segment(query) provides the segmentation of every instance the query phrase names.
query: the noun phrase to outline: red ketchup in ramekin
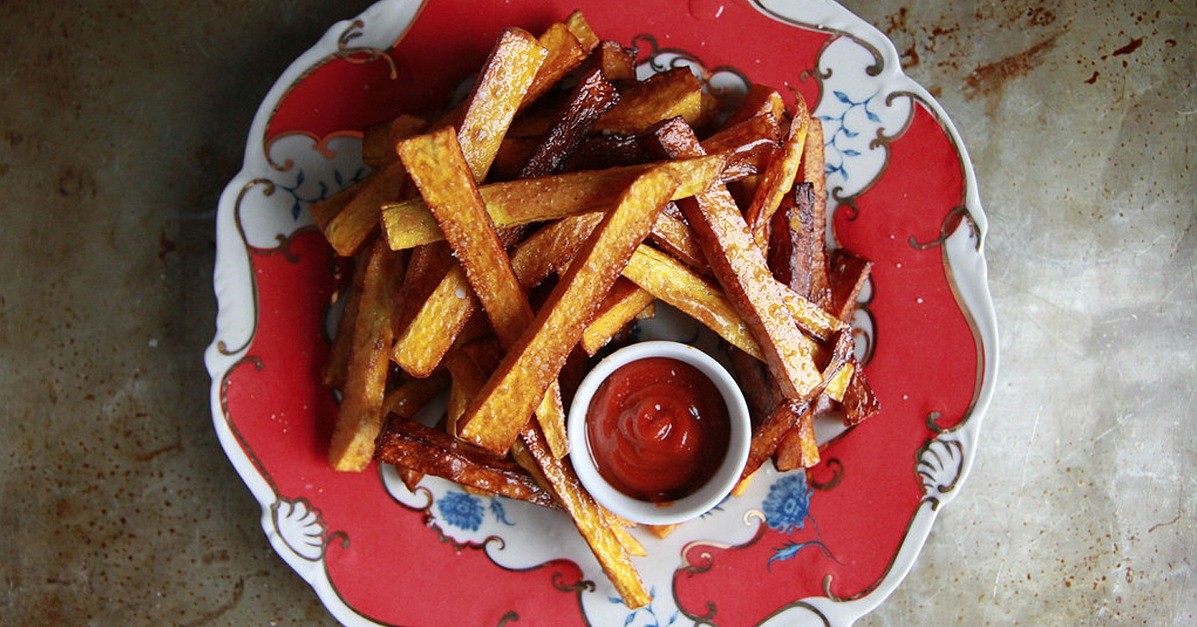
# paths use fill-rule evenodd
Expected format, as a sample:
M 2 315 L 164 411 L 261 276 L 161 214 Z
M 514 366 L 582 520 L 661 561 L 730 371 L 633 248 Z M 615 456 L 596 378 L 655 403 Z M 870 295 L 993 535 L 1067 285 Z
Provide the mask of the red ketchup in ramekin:
M 613 487 L 629 497 L 656 503 L 665 503 L 684 498 L 708 482 L 719 467 L 727 451 L 730 429 L 727 405 L 722 395 L 710 379 L 692 365 L 668 357 L 647 357 L 620 366 L 597 389 L 587 411 L 587 437 L 594 464 L 600 475 Z

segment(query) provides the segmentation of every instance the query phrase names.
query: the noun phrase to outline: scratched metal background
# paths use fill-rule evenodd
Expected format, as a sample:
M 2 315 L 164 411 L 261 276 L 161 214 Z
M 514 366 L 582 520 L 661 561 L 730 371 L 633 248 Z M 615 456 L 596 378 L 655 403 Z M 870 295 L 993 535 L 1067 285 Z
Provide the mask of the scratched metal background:
M 258 508 L 224 459 L 211 429 L 201 351 L 211 338 L 215 309 L 211 286 L 214 208 L 222 186 L 236 171 L 253 109 L 278 73 L 334 21 L 357 13 L 367 2 L 274 1 L 193 3 L 171 2 L 0 3 L 0 335 L 0 624 L 239 624 L 331 622 L 312 592 L 271 552 L 258 526 Z M 909 73 L 941 98 L 971 149 L 991 227 L 987 250 L 1001 334 L 1002 369 L 968 488 L 944 512 L 908 582 L 864 625 L 1027 622 L 1037 624 L 1125 623 L 1192 624 L 1197 620 L 1197 423 L 1197 268 L 1197 183 L 1196 4 L 1180 2 L 847 2 L 847 6 L 892 36 Z

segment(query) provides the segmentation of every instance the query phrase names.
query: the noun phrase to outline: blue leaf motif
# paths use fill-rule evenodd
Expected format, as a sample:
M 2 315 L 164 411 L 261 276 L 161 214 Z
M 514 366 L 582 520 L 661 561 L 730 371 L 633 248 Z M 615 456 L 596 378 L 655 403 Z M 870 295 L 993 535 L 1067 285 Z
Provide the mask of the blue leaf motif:
M 867 116 L 869 120 L 875 123 L 880 123 L 881 121 L 879 117 L 874 113 L 870 111 L 866 108 L 865 111 Z
M 636 616 L 636 613 L 629 613 L 624 622 L 624 627 L 628 627 L 634 620 Z
M 847 104 L 855 104 L 846 94 L 838 90 L 833 92 L 834 96 L 842 103 Z
M 448 524 L 470 531 L 476 531 L 482 523 L 484 510 L 480 498 L 461 492 L 449 492 L 437 502 L 438 511 Z
M 490 511 L 499 521 L 508 526 L 515 526 L 515 523 L 510 522 L 507 518 L 503 504 L 497 499 L 492 499 L 490 506 Z
M 858 156 L 862 153 L 853 149 L 844 149 L 842 152 L 843 156 L 852 157 Z
M 859 132 L 855 132 L 851 131 L 846 128 L 845 127 L 842 131 L 845 137 L 850 138 L 854 138 L 859 136 Z
M 805 472 L 793 472 L 785 475 L 772 485 L 762 505 L 767 525 L 771 528 L 786 534 L 792 533 L 796 529 L 802 529 L 809 514 L 811 491 L 807 485 Z
M 767 570 L 771 570 L 771 567 L 774 562 L 787 560 L 791 559 L 804 549 L 812 546 L 816 546 L 821 548 L 825 554 L 830 555 L 825 546 L 819 541 L 809 541 L 805 542 L 794 542 L 788 543 L 775 550 L 774 554 L 767 562 Z

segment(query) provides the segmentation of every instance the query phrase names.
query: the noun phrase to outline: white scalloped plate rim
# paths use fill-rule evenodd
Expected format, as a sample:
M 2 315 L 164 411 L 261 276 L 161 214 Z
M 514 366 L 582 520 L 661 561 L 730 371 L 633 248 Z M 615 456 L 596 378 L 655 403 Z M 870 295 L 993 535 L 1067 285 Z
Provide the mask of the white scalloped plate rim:
M 938 514 L 939 507 L 956 497 L 971 469 L 984 415 L 994 393 L 998 365 L 996 316 L 989 290 L 984 252 L 987 223 L 980 201 L 975 173 L 960 134 L 939 103 L 925 89 L 902 73 L 896 48 L 880 31 L 831 0 L 750 0 L 753 7 L 773 19 L 796 26 L 804 26 L 844 35 L 871 48 L 881 65 L 877 78 L 889 88 L 888 93 L 901 92 L 931 109 L 959 154 L 964 178 L 964 221 L 942 240 L 941 247 L 961 309 L 968 315 L 979 346 L 979 368 L 983 374 L 969 412 L 958 427 L 940 434 L 924 449 L 918 471 L 924 478 L 925 495 L 885 576 L 867 595 L 849 602 L 818 596 L 796 600 L 771 615 L 763 624 L 782 625 L 813 621 L 833 625 L 849 625 L 881 604 L 897 587 L 912 568 Z M 205 363 L 212 379 L 210 402 L 214 426 L 225 453 L 262 508 L 261 524 L 273 548 L 315 591 L 329 612 L 343 624 L 377 625 L 346 604 L 334 588 L 323 565 L 322 552 L 311 556 L 288 544 L 279 531 L 278 512 L 284 505 L 310 523 L 322 525 L 319 514 L 303 499 L 291 501 L 282 498 L 254 465 L 229 425 L 222 406 L 222 384 L 232 368 L 246 356 L 256 325 L 256 295 L 247 246 L 234 216 L 238 199 L 252 182 L 278 173 L 270 162 L 263 139 L 273 111 L 292 85 L 316 64 L 339 51 L 345 33 L 356 28 L 354 45 L 387 50 L 416 18 L 423 3 L 404 0 L 381 0 L 353 19 L 337 22 L 310 48 L 287 67 L 264 98 L 251 124 L 242 168 L 221 193 L 216 221 L 217 249 L 213 280 L 218 306 L 215 337 L 205 353 Z M 955 456 L 948 468 L 934 467 L 941 449 Z

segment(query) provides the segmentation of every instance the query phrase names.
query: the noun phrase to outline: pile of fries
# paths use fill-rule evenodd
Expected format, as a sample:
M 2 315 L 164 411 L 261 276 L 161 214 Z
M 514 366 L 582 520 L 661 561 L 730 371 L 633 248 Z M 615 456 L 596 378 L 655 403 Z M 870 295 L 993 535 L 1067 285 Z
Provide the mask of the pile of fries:
M 726 110 L 689 69 L 679 68 L 637 81 L 634 50 L 598 38 L 579 12 L 536 37 L 515 27 L 502 33 L 464 102 L 424 117 L 407 114 L 363 130 L 363 159 L 375 173 L 312 207 L 315 221 L 339 256 L 354 258 L 352 283 L 337 293 L 346 300 L 324 379 L 342 395 L 329 457 L 333 469 L 360 472 L 374 459 L 395 465 L 410 487 L 426 474 L 444 477 L 481 493 L 501 495 L 565 510 L 630 608 L 651 600 L 629 558 L 646 552 L 623 521 L 598 504 L 580 485 L 569 461 L 564 406 L 597 353 L 627 340 L 629 327 L 653 312 L 658 299 L 695 319 L 726 341 L 754 416 L 754 437 L 742 484 L 770 457 L 781 470 L 809 467 L 819 460 L 813 426 L 816 415 L 837 409 L 847 424 L 857 424 L 879 408 L 855 358 L 849 320 L 871 264 L 847 251 L 827 249 L 822 130 L 799 96 L 792 112 L 774 89 L 754 85 L 737 105 Z M 435 428 L 413 420 L 426 403 L 447 392 L 447 410 Z

